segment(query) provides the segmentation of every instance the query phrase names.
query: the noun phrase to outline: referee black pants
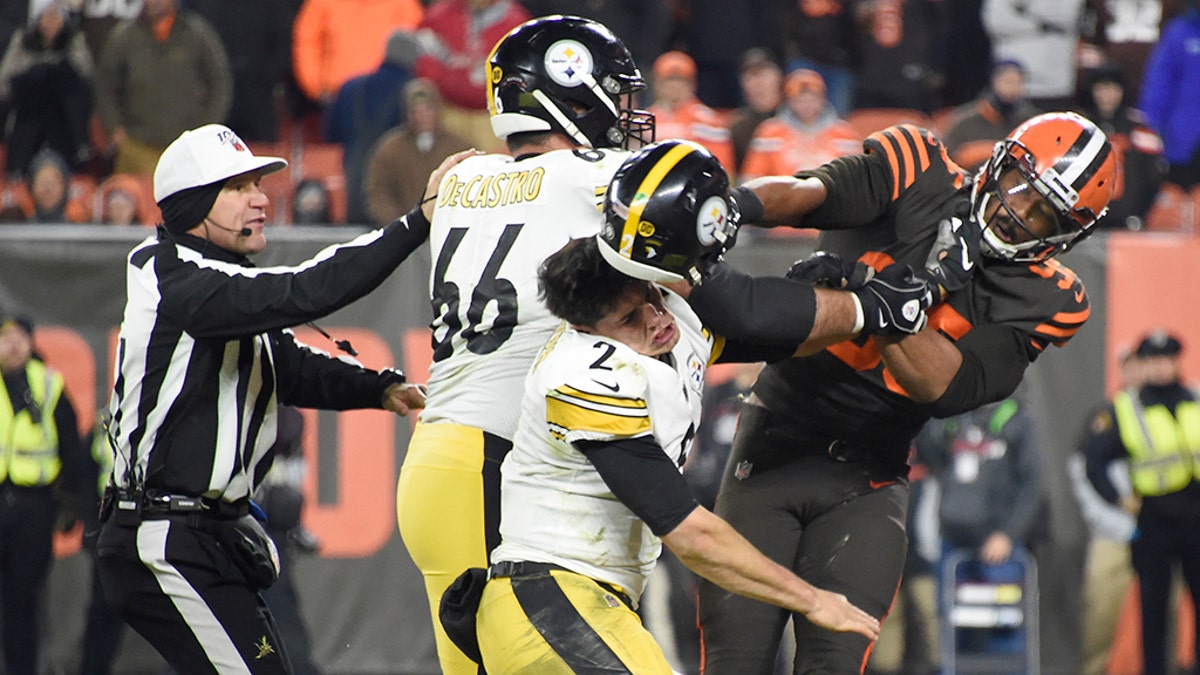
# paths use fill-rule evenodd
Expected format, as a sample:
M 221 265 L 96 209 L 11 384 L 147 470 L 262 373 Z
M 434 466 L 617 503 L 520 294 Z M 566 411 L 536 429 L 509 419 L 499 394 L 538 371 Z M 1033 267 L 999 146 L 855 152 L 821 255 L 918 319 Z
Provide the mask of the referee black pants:
M 98 567 L 107 600 L 120 616 L 152 645 L 180 675 L 226 673 L 289 673 L 293 672 L 274 620 L 257 591 L 248 586 L 244 577 L 208 530 L 189 524 L 187 516 L 173 516 L 168 519 L 148 519 L 135 526 L 120 526 L 111 519 L 103 525 L 97 544 Z

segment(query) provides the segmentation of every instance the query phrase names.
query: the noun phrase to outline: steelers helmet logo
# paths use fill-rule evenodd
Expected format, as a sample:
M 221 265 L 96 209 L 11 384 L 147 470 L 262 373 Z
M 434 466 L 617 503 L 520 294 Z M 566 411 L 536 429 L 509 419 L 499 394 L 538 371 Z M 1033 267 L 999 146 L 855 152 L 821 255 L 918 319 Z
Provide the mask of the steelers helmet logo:
M 701 206 L 697 214 L 697 237 L 701 245 L 706 247 L 714 245 L 723 240 L 723 236 L 729 216 L 728 205 L 722 197 L 714 195 L 709 197 Z M 718 233 L 723 233 L 719 238 Z
M 554 82 L 565 87 L 576 87 L 583 83 L 583 76 L 591 74 L 593 66 L 593 57 L 589 50 L 578 41 L 566 39 L 555 42 L 546 52 L 544 59 L 544 67 L 547 73 Z

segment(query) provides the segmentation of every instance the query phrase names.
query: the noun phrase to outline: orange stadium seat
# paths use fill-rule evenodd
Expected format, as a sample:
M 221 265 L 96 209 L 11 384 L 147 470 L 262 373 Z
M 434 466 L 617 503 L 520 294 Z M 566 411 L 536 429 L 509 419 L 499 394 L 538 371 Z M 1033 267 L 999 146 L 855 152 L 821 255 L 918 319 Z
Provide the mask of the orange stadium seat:
M 123 173 L 110 175 L 101 182 L 96 191 L 94 199 L 93 218 L 94 222 L 102 222 L 105 202 L 109 193 L 114 189 L 118 188 L 135 191 L 138 202 L 137 217 L 140 223 L 147 226 L 153 226 L 162 220 L 161 212 L 153 197 L 153 180 L 151 174 L 137 174 Z
M 939 137 L 944 136 L 954 119 L 957 107 L 952 106 L 939 109 L 931 114 L 932 128 Z
M 901 108 L 863 108 L 852 111 L 845 119 L 863 139 L 876 131 L 896 124 L 911 124 L 925 128 L 933 129 L 933 121 L 924 113 L 918 110 Z

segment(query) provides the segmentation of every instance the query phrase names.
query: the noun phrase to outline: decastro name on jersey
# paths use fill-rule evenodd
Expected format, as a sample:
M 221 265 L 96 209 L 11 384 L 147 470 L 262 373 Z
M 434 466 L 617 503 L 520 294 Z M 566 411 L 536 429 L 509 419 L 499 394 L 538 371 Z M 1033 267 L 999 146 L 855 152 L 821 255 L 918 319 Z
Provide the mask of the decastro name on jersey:
M 471 176 L 465 180 L 454 174 L 447 176 L 440 189 L 441 196 L 437 206 L 458 206 L 466 208 L 490 208 L 532 201 L 539 196 L 545 174 L 544 168 L 538 167 L 531 170 L 514 171 L 496 174 L 483 174 Z

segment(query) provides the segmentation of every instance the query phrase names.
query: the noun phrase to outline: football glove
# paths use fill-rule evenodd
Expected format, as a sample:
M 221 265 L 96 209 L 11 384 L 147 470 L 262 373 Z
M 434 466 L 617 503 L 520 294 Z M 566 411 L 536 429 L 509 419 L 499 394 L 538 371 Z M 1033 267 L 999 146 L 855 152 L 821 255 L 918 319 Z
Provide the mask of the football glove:
M 860 261 L 846 262 L 838 254 L 824 251 L 816 251 L 807 258 L 793 263 L 786 274 L 786 278 L 816 286 L 820 286 L 835 289 L 854 290 L 862 287 L 874 274 L 874 270 Z
M 877 272 L 858 289 L 852 291 L 858 298 L 863 310 L 863 321 L 862 334 L 916 334 L 926 326 L 928 319 L 925 311 L 934 303 L 934 289 L 924 280 L 913 275 L 911 268 L 902 264 L 893 264 Z
M 964 288 L 970 281 L 977 268 L 980 257 L 981 230 L 974 221 L 954 216 L 943 220 L 939 223 L 937 240 L 926 262 L 926 269 L 918 272 L 918 276 L 929 282 L 936 290 L 939 286 L 942 290 L 937 295 L 938 302 L 944 297 Z

